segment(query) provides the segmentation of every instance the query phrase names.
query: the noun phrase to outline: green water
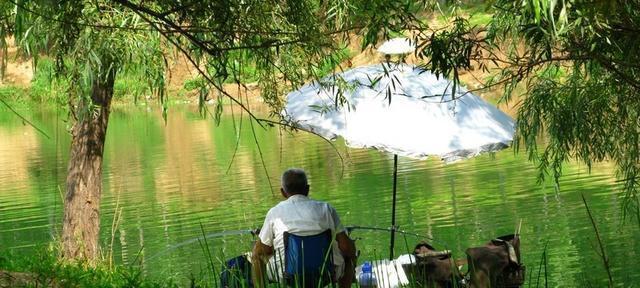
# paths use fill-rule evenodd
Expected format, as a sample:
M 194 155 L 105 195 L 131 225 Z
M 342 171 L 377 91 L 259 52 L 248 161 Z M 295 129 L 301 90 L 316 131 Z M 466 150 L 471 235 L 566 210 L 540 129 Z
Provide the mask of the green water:
M 312 135 L 255 127 L 255 139 L 249 121 L 227 107 L 219 127 L 212 119 L 201 119 L 196 107 L 172 107 L 166 125 L 157 110 L 146 107 L 115 108 L 111 116 L 105 154 L 101 241 L 105 256 L 112 250 L 115 261 L 126 264 L 141 262 L 150 277 L 197 274 L 208 265 L 200 242 L 179 245 L 204 234 L 260 227 L 266 210 L 281 200 L 278 188 L 280 172 L 289 167 L 301 167 L 309 172 L 312 198 L 328 201 L 336 207 L 345 225 L 389 227 L 391 211 L 392 156 L 379 151 L 348 149 L 339 141 L 334 143 L 343 160 L 327 142 Z M 629 287 L 640 282 L 638 257 L 640 252 L 640 232 L 636 224 L 621 225 L 620 203 L 611 165 L 603 164 L 588 172 L 582 164 L 567 164 L 558 192 L 552 182 L 537 184 L 535 166 L 526 160 L 525 155 L 506 150 L 494 155 L 487 155 L 448 165 L 434 159 L 421 161 L 401 157 L 399 163 L 397 220 L 401 229 L 428 236 L 436 247 L 452 249 L 456 257 L 463 257 L 466 247 L 479 246 L 496 236 L 513 233 L 521 220 L 523 260 L 532 279 L 529 283 L 535 288 L 543 249 L 547 245 L 547 275 L 550 287 L 579 287 L 589 284 L 594 287 L 606 286 L 606 273 L 596 251 L 597 243 L 580 196 L 583 192 L 593 211 L 611 263 L 614 282 Z M 70 141 L 66 116 L 53 110 L 20 110 L 23 114 L 46 132 L 50 138 L 45 137 L 3 108 L 0 112 L 0 249 L 27 255 L 54 239 L 60 231 L 61 204 Z M 381 232 L 356 230 L 352 235 L 362 253 L 360 260 L 388 257 L 389 234 Z M 207 239 L 216 264 L 223 259 L 250 249 L 254 237 L 244 234 Z M 413 236 L 399 236 L 396 256 L 421 239 Z

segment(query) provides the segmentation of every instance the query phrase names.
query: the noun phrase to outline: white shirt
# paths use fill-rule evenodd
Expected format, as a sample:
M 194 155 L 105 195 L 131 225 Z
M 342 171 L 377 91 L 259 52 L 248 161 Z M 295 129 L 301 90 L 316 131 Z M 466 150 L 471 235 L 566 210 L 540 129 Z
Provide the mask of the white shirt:
M 259 235 L 260 241 L 264 244 L 274 248 L 274 255 L 270 258 L 268 268 L 268 276 L 270 280 L 282 279 L 283 272 L 282 270 L 284 255 L 284 250 L 283 233 L 287 232 L 301 236 L 316 235 L 330 228 L 334 239 L 336 234 L 346 231 L 342 225 L 335 209 L 327 203 L 310 199 L 306 196 L 297 194 L 291 196 L 270 209 L 267 214 Z M 337 279 L 342 275 L 344 260 L 336 242 L 333 246 L 333 260 Z M 280 275 L 276 276 L 272 271 L 280 271 Z

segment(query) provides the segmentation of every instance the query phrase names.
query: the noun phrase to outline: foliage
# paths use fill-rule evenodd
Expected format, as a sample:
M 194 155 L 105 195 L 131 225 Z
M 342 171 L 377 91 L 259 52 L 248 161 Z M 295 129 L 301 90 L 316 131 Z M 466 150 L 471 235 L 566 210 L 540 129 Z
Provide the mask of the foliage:
M 7 101 L 14 102 L 20 99 L 26 99 L 25 95 L 28 93 L 25 89 L 15 86 L 11 85 L 8 85 L 0 87 L 0 99 Z
M 526 43 L 524 54 L 517 50 L 513 41 L 510 59 L 520 64 L 518 68 L 507 68 L 508 73 L 530 76 L 531 71 L 556 71 L 560 66 L 566 74 L 562 78 L 548 77 L 543 73 L 527 79 L 528 94 L 523 101 L 518 116 L 518 140 L 525 144 L 531 158 L 537 160 L 541 169 L 551 169 L 556 179 L 562 174 L 562 162 L 571 159 L 581 160 L 589 167 L 595 162 L 610 160 L 616 163 L 618 175 L 625 194 L 626 207 L 635 211 L 638 207 L 638 190 L 640 182 L 640 83 L 637 76 L 640 71 L 640 39 L 636 36 L 640 28 L 640 4 L 636 1 L 605 1 L 596 3 L 581 1 L 533 1 L 521 6 L 509 1 L 499 1 L 495 4 L 499 7 L 490 33 L 498 40 L 506 40 L 502 35 L 516 35 Z M 535 137 L 543 134 L 548 142 L 539 156 Z
M 70 86 L 68 79 L 55 77 L 55 63 L 49 59 L 43 59 L 37 62 L 38 66 L 35 71 L 29 90 L 29 96 L 30 100 L 39 103 L 47 102 L 63 106 L 67 103 L 68 97 L 66 92 L 69 90 Z
M 14 85 L 7 85 L 0 88 L 0 98 L 15 103 L 23 103 L 27 102 L 45 104 L 64 105 L 68 102 L 67 93 L 70 84 L 64 79 L 55 77 L 54 62 L 47 58 L 39 60 L 29 88 L 24 88 Z
M 206 75 L 206 92 L 216 89 L 221 90 L 222 83 L 238 83 L 257 82 L 267 103 L 277 112 L 282 108 L 281 96 L 293 86 L 298 86 L 310 79 L 325 75 L 346 58 L 344 43 L 352 32 L 363 34 L 363 47 L 375 43 L 380 39 L 420 24 L 414 14 L 425 7 L 425 2 L 405 1 L 289 1 L 283 2 L 261 1 L 168 1 L 142 2 L 123 0 L 113 2 L 107 1 L 64 1 L 58 2 L 43 1 L 10 2 L 3 11 L 8 11 L 17 7 L 13 32 L 24 54 L 32 56 L 36 62 L 40 53 L 51 55 L 56 61 L 58 75 L 84 85 L 73 85 L 72 95 L 86 95 L 92 79 L 98 79 L 112 70 L 142 69 L 138 82 L 148 82 L 163 103 L 164 76 L 161 67 L 164 62 L 159 34 L 187 55 Z
M 69 100 L 61 103 L 69 103 L 74 116 L 81 117 L 91 111 L 90 89 L 95 81 L 103 81 L 107 75 L 125 73 L 130 77 L 125 80 L 141 82 L 164 101 L 164 57 L 158 33 L 148 30 L 142 33 L 147 25 L 131 12 L 114 6 L 107 1 L 94 1 L 88 2 L 64 1 L 54 2 L 45 0 L 12 2 L 11 8 L 16 10 L 12 32 L 22 55 L 32 58 L 36 67 L 40 69 L 39 60 L 46 54 L 55 63 L 51 66 L 47 65 L 45 73 L 49 76 L 43 82 L 57 82 L 68 83 L 66 94 Z M 137 95 L 145 92 L 136 85 L 135 90 L 119 86 L 116 92 L 125 91 Z M 33 86 L 38 87 L 37 82 L 40 78 L 35 77 Z M 132 29 L 120 29 L 125 25 Z
M 10 2 L 3 1 L 0 5 L 0 79 L 4 78 L 5 72 L 7 66 L 8 58 L 8 46 L 6 41 L 9 36 L 12 35 L 13 21 L 12 22 L 13 16 L 12 6 Z
M 322 77 L 346 58 L 344 42 L 348 41 L 350 33 L 364 34 L 363 46 L 374 44 L 381 38 L 419 24 L 414 14 L 424 7 L 424 3 L 412 1 L 274 1 L 237 1 L 233 0 L 204 2 L 200 1 L 157 1 L 152 4 L 140 1 L 118 0 L 116 2 L 134 11 L 162 33 L 166 40 L 188 57 L 196 67 L 201 67 L 200 72 L 206 87 L 198 87 L 200 91 L 222 90 L 222 83 L 243 83 L 255 81 L 261 89 L 261 95 L 270 107 L 273 115 L 277 116 L 282 107 L 282 96 L 293 87 L 299 86 L 310 79 Z M 232 98 L 237 104 L 243 100 Z
M 57 77 L 55 69 L 55 64 L 53 60 L 47 57 L 40 57 L 29 87 L 25 88 L 11 84 L 0 87 L 0 99 L 6 100 L 14 103 L 38 103 L 42 105 L 51 105 L 66 106 L 68 102 L 68 92 L 70 88 L 69 78 Z M 149 85 L 143 81 L 145 75 L 138 73 L 135 71 L 123 71 L 116 79 L 114 87 L 114 99 L 121 101 L 137 101 L 139 97 L 152 95 Z

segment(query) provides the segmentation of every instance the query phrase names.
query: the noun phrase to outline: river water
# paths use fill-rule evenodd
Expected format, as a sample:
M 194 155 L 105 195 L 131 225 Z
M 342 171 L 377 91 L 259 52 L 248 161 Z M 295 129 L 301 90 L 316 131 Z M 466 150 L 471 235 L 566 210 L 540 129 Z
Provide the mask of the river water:
M 390 225 L 393 157 L 375 150 L 348 149 L 338 140 L 333 146 L 313 135 L 258 127 L 241 116 L 238 109 L 226 108 L 218 126 L 211 118 L 203 119 L 194 106 L 172 106 L 166 124 L 157 109 L 144 106 L 115 108 L 111 116 L 105 153 L 101 241 L 104 256 L 124 264 L 142 264 L 145 272 L 152 277 L 199 275 L 211 262 L 218 269 L 222 260 L 250 249 L 254 237 L 241 231 L 259 227 L 267 210 L 282 199 L 278 190 L 280 172 L 289 167 L 302 167 L 309 173 L 312 198 L 329 201 L 337 210 L 344 225 L 386 227 Z M 536 167 L 521 154 L 508 150 L 446 165 L 436 159 L 416 160 L 401 157 L 399 162 L 397 219 L 400 229 L 423 235 L 437 248 L 451 249 L 457 258 L 464 257 L 465 248 L 481 245 L 494 237 L 512 233 L 521 226 L 523 260 L 527 268 L 527 283 L 544 285 L 545 268 L 549 287 L 605 286 L 607 277 L 598 250 L 595 234 L 581 198 L 583 193 L 592 210 L 610 262 L 614 281 L 623 287 L 639 283 L 640 232 L 635 222 L 621 224 L 621 204 L 611 164 L 601 164 L 588 171 L 584 165 L 572 163 L 566 165 L 558 189 L 552 180 L 538 183 Z M 4 108 L 0 108 L 0 249 L 17 254 L 30 255 L 60 235 L 61 207 L 70 139 L 67 118 L 62 111 L 25 109 L 19 111 L 49 136 L 42 135 Z M 360 260 L 388 257 L 389 232 L 355 230 L 352 235 L 361 251 Z M 396 255 L 405 252 L 423 237 L 400 235 L 395 250 Z M 224 231 L 224 235 L 198 242 L 197 237 Z M 546 246 L 547 265 L 541 265 Z

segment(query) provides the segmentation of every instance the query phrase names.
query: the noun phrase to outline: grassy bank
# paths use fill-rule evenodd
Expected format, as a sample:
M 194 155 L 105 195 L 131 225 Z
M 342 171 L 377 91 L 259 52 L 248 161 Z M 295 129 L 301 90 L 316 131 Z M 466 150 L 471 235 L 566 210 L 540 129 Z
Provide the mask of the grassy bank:
M 49 58 L 43 57 L 38 60 L 32 79 L 28 86 L 17 84 L 7 84 L 0 86 L 0 99 L 9 102 L 17 104 L 60 105 L 65 106 L 68 102 L 68 96 L 72 89 L 69 79 L 61 78 L 55 76 L 55 63 Z M 116 102 L 125 101 L 135 101 L 144 96 L 152 94 L 148 86 L 145 81 L 141 81 L 142 75 L 136 71 L 124 71 L 118 77 L 114 85 L 114 99 Z
M 0 86 L 0 99 L 13 103 L 53 104 L 61 104 L 66 103 L 67 99 L 66 92 L 69 87 L 69 83 L 64 79 L 59 79 L 54 76 L 54 63 L 48 59 L 41 59 L 37 64 L 37 68 L 30 83 L 29 87 L 24 87 L 24 85 L 14 84 L 7 84 Z
M 73 90 L 70 79 L 56 78 L 55 65 L 52 59 L 45 57 L 40 57 L 35 65 L 33 76 L 28 85 L 8 83 L 0 86 L 0 99 L 13 104 L 64 105 L 68 104 L 68 96 Z M 134 68 L 119 72 L 114 85 L 114 93 L 113 100 L 117 103 L 134 103 L 159 100 L 148 81 L 148 74 L 142 70 L 138 70 Z M 174 83 L 166 83 L 165 87 L 175 100 L 197 100 L 203 92 L 210 93 L 210 88 L 201 76 L 192 76 Z M 238 75 L 224 79 L 223 84 L 235 84 L 237 79 L 243 83 L 253 83 L 260 80 L 254 63 L 239 67 L 237 62 L 229 65 L 229 70 L 237 71 Z M 337 64 L 348 59 L 353 56 L 351 51 L 345 47 L 335 53 L 320 65 L 315 73 L 320 76 L 325 76 L 332 72 Z
M 136 265 L 124 266 L 120 265 L 110 266 L 103 264 L 98 264 L 95 268 L 82 264 L 66 264 L 58 261 L 56 252 L 50 248 L 41 250 L 31 257 L 20 256 L 4 251 L 0 251 L 0 287 L 185 287 L 184 283 L 189 283 L 189 287 L 209 287 L 213 286 L 193 278 L 173 276 L 168 276 L 162 279 L 152 279 L 146 276 L 140 266 Z

